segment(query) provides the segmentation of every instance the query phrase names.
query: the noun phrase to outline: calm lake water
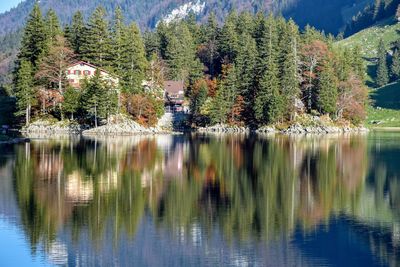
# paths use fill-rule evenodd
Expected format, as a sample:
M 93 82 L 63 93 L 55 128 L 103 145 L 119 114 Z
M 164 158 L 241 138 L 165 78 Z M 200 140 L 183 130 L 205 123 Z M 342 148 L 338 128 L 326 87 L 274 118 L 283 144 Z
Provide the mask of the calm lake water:
M 0 266 L 276 266 L 400 266 L 400 133 L 371 133 L 366 135 L 315 137 L 289 137 L 285 136 L 265 137 L 185 135 L 175 136 L 110 138 L 84 138 L 35 139 L 29 144 L 0 146 Z

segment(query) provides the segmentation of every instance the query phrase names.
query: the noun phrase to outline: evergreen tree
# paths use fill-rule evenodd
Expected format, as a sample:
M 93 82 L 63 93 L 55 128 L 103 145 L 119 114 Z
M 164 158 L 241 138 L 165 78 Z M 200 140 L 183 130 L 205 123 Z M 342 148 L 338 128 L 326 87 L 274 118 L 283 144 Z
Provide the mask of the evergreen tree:
M 85 33 L 84 39 L 84 43 L 82 47 L 82 56 L 84 60 L 89 62 L 99 67 L 106 67 L 110 66 L 111 50 L 111 44 L 108 21 L 105 19 L 106 13 L 104 7 L 98 7 L 94 12 L 90 18 Z
M 99 126 L 98 125 L 98 118 L 105 118 L 107 114 L 107 103 L 106 105 L 108 95 L 105 86 L 105 81 L 101 78 L 100 71 L 96 71 L 96 74 L 89 80 L 85 81 L 82 89 L 81 106 L 86 113 L 88 115 L 93 118 L 95 127 Z
M 238 37 L 236 29 L 237 15 L 234 11 L 228 15 L 222 28 L 221 31 L 219 39 L 219 49 L 221 56 L 225 61 L 225 63 L 233 63 L 237 53 L 238 47 Z
M 334 114 L 336 111 L 336 106 L 338 94 L 337 88 L 338 88 L 337 78 L 335 76 L 334 70 L 332 64 L 332 59 L 326 59 L 319 74 L 317 103 L 317 106 L 320 112 L 324 114 Z
M 16 80 L 15 90 L 15 94 L 17 101 L 17 111 L 16 115 L 20 115 L 25 114 L 25 123 L 27 127 L 30 123 L 31 109 L 35 102 L 35 93 L 33 77 L 33 71 L 31 62 L 26 60 L 22 60 L 20 64 L 20 68 L 18 70 Z
M 400 77 L 400 53 L 398 49 L 396 49 L 393 54 L 391 68 L 391 75 L 393 80 L 397 81 Z
M 77 11 L 73 16 L 72 20 L 72 24 L 70 28 L 70 35 L 68 39 L 76 55 L 80 56 L 82 52 L 84 43 L 85 34 L 85 30 L 86 30 L 82 12 L 81 11 Z
M 231 114 L 232 108 L 235 102 L 235 100 L 238 94 L 236 85 L 237 81 L 235 66 L 233 65 L 224 65 L 223 70 L 222 79 L 215 98 L 214 99 L 211 107 L 210 114 L 211 122 L 215 124 L 216 123 L 226 123 L 228 116 L 233 115 Z
M 237 77 L 241 78 L 237 80 L 238 91 L 243 98 L 245 107 L 243 111 L 246 115 L 245 117 L 247 121 L 253 120 L 253 110 L 255 94 L 255 74 L 257 62 L 257 50 L 256 43 L 253 37 L 249 33 L 244 32 L 240 37 L 239 46 L 237 54 L 235 61 L 235 65 L 237 73 Z
M 284 97 L 284 104 L 287 108 L 287 114 L 292 116 L 295 106 L 296 99 L 298 99 L 300 95 L 300 87 L 299 76 L 300 70 L 299 66 L 300 62 L 298 52 L 298 43 L 299 35 L 298 28 L 292 19 L 287 24 L 284 30 L 281 45 L 282 52 L 280 65 L 281 67 L 281 82 L 282 94 Z
M 381 40 L 379 44 L 378 51 L 378 58 L 376 80 L 376 85 L 379 87 L 386 85 L 389 81 L 387 65 L 387 55 L 385 46 L 383 40 Z
M 121 57 L 121 70 L 123 70 L 123 75 L 121 72 L 123 79 L 123 85 L 128 92 L 137 93 L 141 91 L 142 86 L 142 82 L 145 78 L 145 73 L 148 63 L 146 57 L 144 45 L 141 36 L 139 29 L 136 24 L 132 23 L 128 28 L 123 36 L 122 44 Z
M 44 20 L 45 25 L 45 29 L 47 36 L 48 46 L 51 46 L 56 41 L 56 37 L 62 34 L 62 32 L 60 24 L 57 15 L 53 9 L 50 9 L 47 13 Z
M 255 101 L 254 107 L 256 119 L 262 124 L 274 123 L 279 119 L 283 111 L 283 100 L 280 90 L 278 58 L 279 55 L 277 50 L 278 44 L 278 35 L 276 29 L 276 22 L 273 16 L 271 14 L 264 23 L 264 25 L 259 25 L 258 29 L 260 30 L 258 41 L 259 53 L 259 60 L 257 66 L 258 90 Z
M 196 63 L 195 56 L 196 58 L 196 51 L 192 36 L 188 28 L 185 23 L 179 23 L 171 26 L 171 35 L 167 36 L 167 44 L 165 58 L 168 65 L 169 74 L 169 78 L 174 80 L 178 80 L 187 81 L 194 64 Z
M 124 35 L 127 31 L 125 26 L 124 23 L 124 19 L 121 8 L 118 6 L 115 11 L 114 19 L 112 27 L 112 49 L 113 65 L 115 73 L 119 76 L 122 77 L 124 71 L 122 67 L 123 56 L 124 44 Z
M 80 91 L 77 90 L 69 86 L 66 90 L 64 94 L 63 110 L 71 115 L 71 120 L 74 120 L 74 115 L 77 111 L 79 107 L 80 95 Z
M 203 62 L 208 68 L 208 72 L 213 78 L 216 74 L 218 66 L 219 53 L 218 52 L 218 42 L 219 30 L 217 21 L 214 13 L 211 13 L 208 19 L 207 24 L 203 26 L 204 35 L 205 41 L 204 39 L 205 47 L 205 57 Z
M 29 15 L 24 31 L 21 43 L 20 51 L 18 57 L 18 61 L 29 61 L 35 70 L 39 60 L 44 56 L 47 50 L 47 37 L 45 25 L 40 8 L 38 3 L 35 3 L 33 9 Z
M 352 62 L 352 66 L 351 66 L 357 76 L 362 80 L 366 79 L 365 78 L 366 69 L 365 66 L 363 58 L 361 53 L 361 49 L 359 46 L 355 46 L 352 50 L 352 57 L 351 55 Z

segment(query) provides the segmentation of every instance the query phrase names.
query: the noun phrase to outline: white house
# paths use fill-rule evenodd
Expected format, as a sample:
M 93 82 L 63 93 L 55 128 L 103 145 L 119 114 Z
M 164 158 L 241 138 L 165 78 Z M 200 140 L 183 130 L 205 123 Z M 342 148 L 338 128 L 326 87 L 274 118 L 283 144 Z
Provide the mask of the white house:
M 100 75 L 101 75 L 103 79 L 110 82 L 113 86 L 118 86 L 119 82 L 119 79 L 115 76 L 106 71 L 95 66 L 89 63 L 82 61 L 80 61 L 75 63 L 68 67 L 67 72 L 67 78 L 71 86 L 75 88 L 80 88 L 81 86 L 81 81 L 85 79 L 85 78 L 89 79 L 95 75 L 96 70 L 100 71 Z

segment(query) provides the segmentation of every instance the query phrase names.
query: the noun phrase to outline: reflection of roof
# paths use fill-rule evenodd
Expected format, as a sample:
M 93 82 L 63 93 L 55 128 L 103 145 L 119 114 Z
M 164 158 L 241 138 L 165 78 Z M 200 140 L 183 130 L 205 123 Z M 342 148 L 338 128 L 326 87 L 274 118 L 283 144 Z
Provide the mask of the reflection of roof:
M 183 94 L 184 88 L 184 83 L 181 81 L 165 81 L 164 83 L 164 87 L 165 91 L 169 94 Z

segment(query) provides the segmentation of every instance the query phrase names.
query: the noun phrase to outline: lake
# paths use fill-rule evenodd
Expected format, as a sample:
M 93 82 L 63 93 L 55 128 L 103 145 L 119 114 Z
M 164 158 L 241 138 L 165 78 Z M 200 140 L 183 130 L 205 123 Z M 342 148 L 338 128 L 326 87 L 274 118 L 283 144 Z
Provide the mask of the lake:
M 0 266 L 294 266 L 400 266 L 400 133 L 373 132 L 361 135 L 298 137 L 280 136 L 252 136 L 174 135 L 107 138 L 81 138 L 33 139 L 30 144 L 0 145 Z

